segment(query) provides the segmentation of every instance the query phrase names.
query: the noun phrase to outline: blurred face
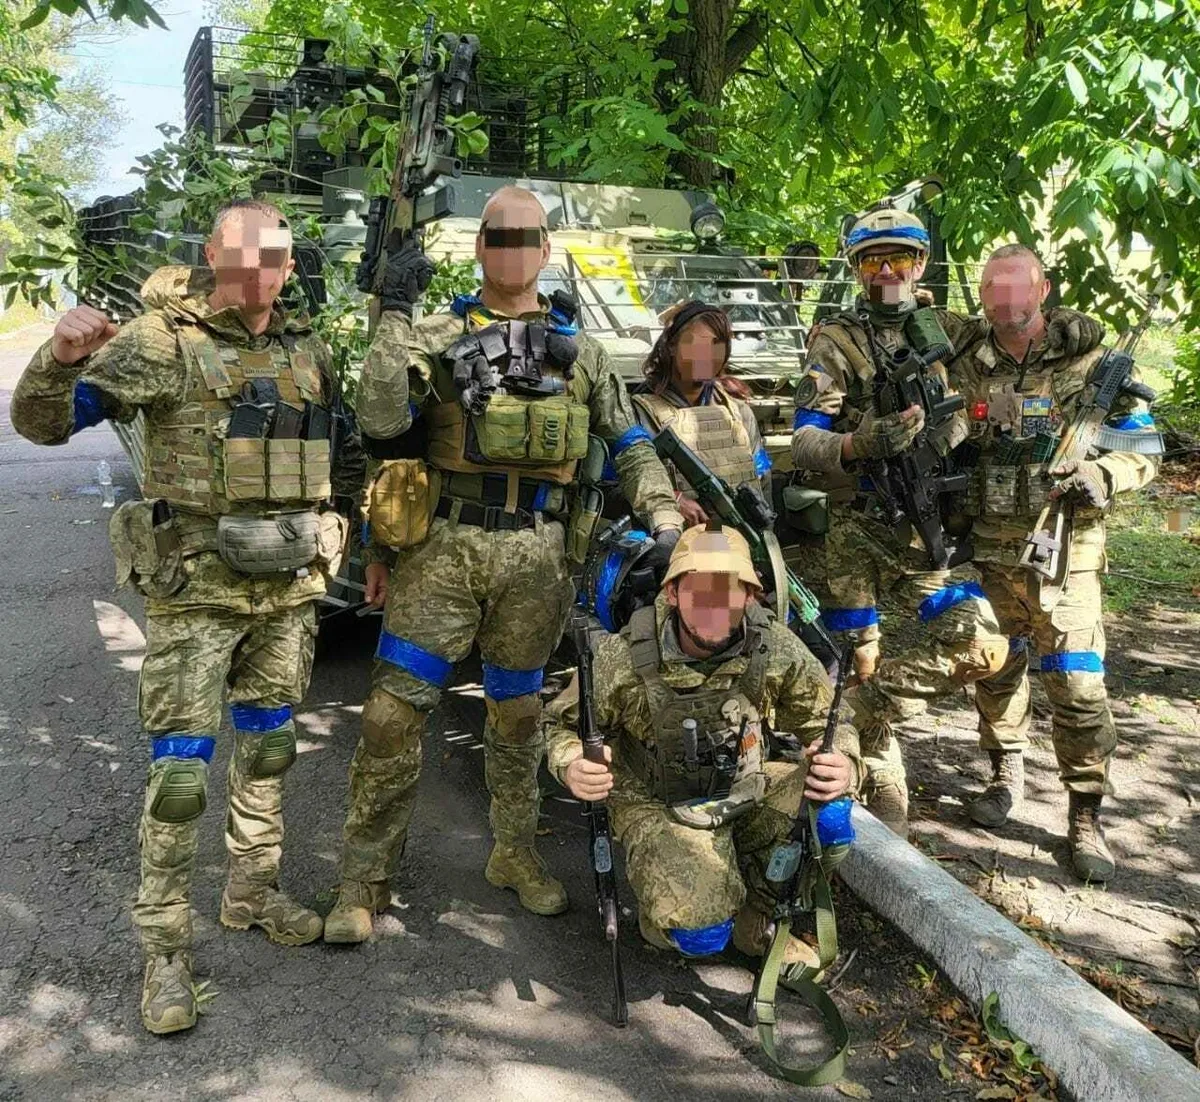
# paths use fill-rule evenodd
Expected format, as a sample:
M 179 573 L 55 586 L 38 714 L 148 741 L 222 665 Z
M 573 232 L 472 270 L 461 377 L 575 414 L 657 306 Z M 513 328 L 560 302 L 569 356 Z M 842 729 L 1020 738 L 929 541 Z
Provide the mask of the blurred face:
M 294 267 L 291 251 L 291 233 L 286 227 L 279 227 L 277 219 L 262 212 L 248 210 L 236 212 L 225 220 L 205 245 L 206 259 L 215 276 L 217 294 L 225 305 L 251 309 L 268 309 L 277 298 Z
M 859 281 L 869 302 L 885 305 L 899 305 L 912 300 L 915 296 L 916 287 L 925 272 L 926 262 L 924 255 L 901 246 L 885 244 L 869 249 L 858 257 L 856 262 Z
M 476 257 L 483 270 L 484 280 L 508 294 L 515 294 L 526 291 L 535 285 L 539 274 L 549 261 L 550 247 L 543 209 L 536 200 L 510 199 L 488 204 L 476 242 Z
M 702 319 L 697 319 L 687 325 L 680 337 L 675 351 L 674 366 L 676 378 L 685 385 L 705 382 L 716 377 L 726 364 L 729 353 L 729 347 L 720 341 L 713 329 Z
M 667 591 L 668 605 L 677 610 L 681 632 L 702 649 L 714 653 L 724 648 L 741 626 L 750 596 L 748 588 L 732 574 L 696 572 L 682 576 L 670 584 Z
M 980 290 L 982 304 L 986 318 L 996 330 L 1002 333 L 1019 333 L 1034 325 L 1050 289 L 1050 284 L 1037 263 L 1031 257 L 1018 255 L 989 261 L 984 270 Z

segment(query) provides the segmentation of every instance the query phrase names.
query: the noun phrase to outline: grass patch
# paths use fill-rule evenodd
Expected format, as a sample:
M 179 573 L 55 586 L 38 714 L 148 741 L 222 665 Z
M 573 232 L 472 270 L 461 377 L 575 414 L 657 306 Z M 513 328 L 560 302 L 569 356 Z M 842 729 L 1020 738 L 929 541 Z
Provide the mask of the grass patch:
M 1192 608 L 1197 604 L 1192 591 L 1200 586 L 1200 546 L 1190 541 L 1187 534 L 1166 532 L 1164 506 L 1147 500 L 1139 500 L 1118 511 L 1109 523 L 1107 546 L 1110 573 L 1103 577 L 1105 610 L 1109 612 L 1126 612 L 1140 605 L 1162 603 L 1177 607 Z M 1190 533 L 1198 532 L 1194 521 Z

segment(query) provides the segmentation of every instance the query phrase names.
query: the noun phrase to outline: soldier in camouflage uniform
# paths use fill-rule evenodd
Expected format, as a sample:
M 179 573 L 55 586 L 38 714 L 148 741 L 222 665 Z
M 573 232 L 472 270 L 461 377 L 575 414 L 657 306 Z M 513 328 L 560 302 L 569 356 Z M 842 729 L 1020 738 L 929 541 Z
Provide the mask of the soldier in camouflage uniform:
M 368 568 L 368 599 L 387 600 L 372 689 L 363 710 L 363 733 L 352 764 L 339 900 L 326 921 L 325 940 L 357 943 L 370 935 L 372 913 L 388 905 L 388 874 L 401 853 L 415 797 L 425 724 L 454 668 L 477 641 L 483 658 L 485 777 L 491 797 L 490 823 L 496 841 L 484 873 L 492 885 L 516 890 L 522 905 L 538 915 L 556 915 L 568 906 L 564 888 L 546 870 L 534 847 L 539 808 L 537 773 L 543 752 L 539 722 L 543 667 L 559 641 L 573 596 L 565 539 L 585 546 L 591 531 L 564 531 L 579 461 L 586 452 L 589 431 L 607 443 L 626 497 L 655 533 L 664 564 L 682 525 L 667 477 L 643 429 L 637 426 L 623 383 L 598 346 L 537 292 L 537 276 L 550 258 L 545 213 L 532 192 L 504 187 L 485 206 L 476 248 L 484 278 L 481 294 L 458 298 L 450 310 L 410 323 L 411 309 L 433 269 L 412 245 L 390 259 L 381 300 L 383 314 L 362 374 L 356 411 L 370 451 L 380 456 L 421 456 L 440 490 L 428 494 L 432 515 L 427 537 L 397 554 L 375 545 Z
M 869 771 L 864 791 L 869 808 L 897 833 L 907 833 L 907 786 L 902 755 L 892 727 L 922 712 L 927 703 L 999 671 L 1008 653 L 1007 640 L 971 568 L 933 569 L 928 552 L 906 523 L 893 529 L 859 470 L 861 461 L 902 454 L 924 425 L 924 412 L 918 407 L 881 417 L 874 410 L 875 357 L 916 342 L 916 286 L 924 271 L 929 235 L 918 218 L 896 210 L 880 210 L 862 217 L 849 234 L 846 253 L 856 268 L 862 292 L 854 308 L 825 321 L 810 335 L 806 374 L 797 389 L 793 458 L 796 468 L 824 473 L 831 504 L 826 556 L 832 604 L 823 614 L 830 630 L 856 633 L 855 672 L 859 683 L 847 691 Z M 923 639 L 903 653 L 881 657 L 878 600 L 885 593 L 908 616 L 924 625 Z M 938 308 L 936 319 L 958 353 L 973 346 L 982 334 L 984 323 Z M 1054 331 L 1074 343 L 1099 342 L 1099 332 L 1079 315 L 1066 310 L 1053 319 Z M 956 416 L 940 446 L 948 451 L 966 435 L 966 417 Z M 938 362 L 933 368 L 945 382 L 945 367 Z
M 580 800 L 608 800 L 615 835 L 625 848 L 627 874 L 638 902 L 640 931 L 649 944 L 695 956 L 720 952 L 730 940 L 744 953 L 760 957 L 766 949 L 775 893 L 764 874 L 772 850 L 788 834 L 804 793 L 822 803 L 856 790 L 862 771 L 854 729 L 841 725 L 831 754 L 818 753 L 834 691 L 826 674 L 801 641 L 755 602 L 761 588 L 744 538 L 733 529 L 688 528 L 675 548 L 657 603 L 636 611 L 619 634 L 603 634 L 595 646 L 594 673 L 596 726 L 615 741 L 604 750 L 611 767 L 585 760 L 577 733 L 578 692 L 572 688 L 547 708 L 549 770 Z M 731 750 L 738 764 L 727 794 L 705 801 L 711 768 L 701 757 L 707 745 Z M 790 732 L 806 766 L 773 757 L 761 719 L 773 712 L 775 730 Z M 793 937 L 785 955 L 789 963 L 815 963 L 814 950 Z M 690 770 L 682 720 L 697 720 L 697 762 Z
M 981 299 L 990 325 L 985 339 L 951 366 L 953 382 L 967 396 L 972 441 L 981 455 L 967 500 L 974 522 L 974 555 L 987 594 L 1005 632 L 1014 640 L 1001 673 L 975 685 L 982 744 L 991 758 L 994 778 L 982 796 L 967 806 L 972 819 L 987 827 L 1001 826 L 1023 795 L 1022 753 L 1027 744 L 1031 709 L 1026 645 L 1031 640 L 1039 653 L 1041 680 L 1053 709 L 1053 741 L 1063 782 L 1069 793 L 1069 840 L 1074 870 L 1083 879 L 1106 880 L 1115 870 L 1098 821 L 1102 796 L 1112 791 L 1107 770 L 1117 742 L 1104 684 L 1104 637 L 1099 574 L 1105 564 L 1105 515 L 1116 494 L 1144 487 L 1153 477 L 1157 466 L 1149 455 L 1130 452 L 1113 451 L 1045 473 L 1045 463 L 1104 349 L 1080 355 L 1067 352 L 1049 329 L 1041 307 L 1050 287 L 1037 256 L 1024 246 L 1005 246 L 990 257 L 982 276 Z M 1043 611 L 1035 578 L 1017 564 L 1044 503 L 1056 495 L 1072 502 L 1070 570 L 1065 588 L 1053 608 Z M 1143 403 L 1123 396 L 1109 422 L 1130 433 L 1152 431 L 1152 420 Z
M 307 690 L 317 626 L 316 604 L 342 547 L 347 522 L 335 513 L 319 511 L 330 495 L 329 410 L 334 386 L 328 350 L 302 317 L 288 317 L 275 302 L 292 267 L 290 231 L 274 206 L 247 201 L 222 212 L 205 251 L 213 269 L 162 268 L 141 288 L 148 312 L 118 329 L 100 312 L 81 305 L 66 314 L 23 374 L 10 407 L 15 428 L 34 443 L 57 444 L 106 418 L 129 423 L 140 410 L 146 417 L 145 499 L 120 505 L 110 524 L 119 584 L 131 579 L 146 598 L 147 640 L 139 694 L 140 721 L 151 736 L 152 761 L 140 827 L 141 887 L 133 911 L 146 958 L 141 1017 L 148 1031 L 165 1034 L 195 1025 L 189 892 L 210 762 L 227 696 L 235 730 L 226 825 L 229 873 L 219 912 L 222 923 L 237 930 L 259 925 L 277 943 L 300 946 L 321 936 L 322 919 L 278 890 L 282 832 L 282 780 L 297 753 L 292 711 Z M 246 385 L 274 393 L 302 429 L 289 439 L 231 438 L 231 415 Z
M 749 481 L 761 480 L 765 498 L 771 500 L 770 477 L 771 461 L 764 447 L 757 418 L 746 399 L 749 393 L 744 383 L 727 373 L 733 335 L 728 317 L 722 309 L 693 300 L 672 308 L 663 318 L 666 324 L 643 368 L 650 389 L 632 396 L 638 421 L 653 435 L 669 426 L 700 457 L 712 471 L 735 488 Z M 668 470 L 674 478 L 678 503 L 687 525 L 703 523 L 707 518 L 692 489 L 668 463 Z

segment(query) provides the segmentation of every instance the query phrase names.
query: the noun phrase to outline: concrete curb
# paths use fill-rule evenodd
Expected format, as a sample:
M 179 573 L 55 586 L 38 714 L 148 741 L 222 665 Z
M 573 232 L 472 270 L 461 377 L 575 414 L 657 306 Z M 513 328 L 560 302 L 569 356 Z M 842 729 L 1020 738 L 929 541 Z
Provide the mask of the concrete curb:
M 1026 1040 L 1080 1102 L 1200 1102 L 1200 1073 L 1137 1021 L 1042 948 L 935 863 L 895 835 L 857 804 L 852 817 L 858 838 L 838 872 L 856 895 L 928 953 L 977 1010 L 990 992 L 998 993 L 1001 1018 L 1015 1034 Z

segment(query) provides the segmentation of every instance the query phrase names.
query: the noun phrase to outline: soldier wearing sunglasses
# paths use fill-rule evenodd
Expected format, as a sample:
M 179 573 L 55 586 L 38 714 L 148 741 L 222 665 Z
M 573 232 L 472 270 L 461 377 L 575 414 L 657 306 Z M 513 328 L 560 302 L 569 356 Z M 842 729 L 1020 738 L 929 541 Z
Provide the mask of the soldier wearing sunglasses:
M 633 412 L 625 387 L 598 344 L 574 328 L 571 305 L 539 296 L 537 281 L 550 256 L 547 222 L 535 194 L 508 186 L 493 194 L 484 208 L 475 249 L 484 280 L 478 293 L 457 298 L 448 310 L 410 322 L 413 306 L 430 281 L 434 268 L 414 244 L 390 257 L 380 297 L 382 318 L 364 366 L 356 407 L 359 423 L 375 457 L 425 464 L 412 496 L 429 508 L 413 527 L 421 534 L 398 551 L 376 539 L 368 553 L 367 600 L 386 609 L 370 694 L 364 706 L 362 735 L 352 765 L 339 898 L 324 927 L 327 941 L 361 942 L 372 932 L 372 915 L 389 905 L 389 873 L 402 852 L 416 793 L 425 723 L 458 662 L 478 643 L 483 661 L 485 778 L 491 797 L 490 820 L 495 842 L 484 875 L 493 886 L 515 889 L 522 906 L 539 915 L 555 915 L 567 909 L 567 894 L 534 850 L 539 810 L 538 770 L 544 750 L 540 726 L 543 667 L 558 643 L 574 594 L 568 567 L 567 540 L 578 469 L 592 434 L 605 441 L 626 497 L 656 537 L 655 557 L 664 567 L 682 526 L 670 481 Z M 571 536 L 585 545 L 589 534 L 571 527 Z
M 933 570 L 926 549 L 906 523 L 896 527 L 888 523 L 862 468 L 865 460 L 895 458 L 911 445 L 924 426 L 924 412 L 917 406 L 881 417 L 874 411 L 873 392 L 878 357 L 915 344 L 918 282 L 925 272 L 930 235 L 917 216 L 886 208 L 861 217 L 848 235 L 846 253 L 856 272 L 861 291 L 853 308 L 828 319 L 810 336 L 805 373 L 797 389 L 792 450 L 796 468 L 820 472 L 831 503 L 826 553 L 831 604 L 822 614 L 829 629 L 855 635 L 855 685 L 848 691 L 868 773 L 864 793 L 868 807 L 895 832 L 906 835 L 908 795 L 905 768 L 893 726 L 922 712 L 928 702 L 1001 670 L 1008 656 L 1008 641 L 970 566 Z M 915 645 L 881 658 L 878 601 L 885 593 L 902 618 L 921 624 L 923 630 Z M 1100 342 L 1099 328 L 1071 310 L 1053 313 L 1048 321 L 1055 340 L 1075 354 Z M 926 308 L 960 356 L 982 339 L 985 323 L 946 310 Z M 956 425 L 948 446 L 967 436 L 965 413 Z M 931 369 L 946 380 L 946 366 L 936 362 Z

